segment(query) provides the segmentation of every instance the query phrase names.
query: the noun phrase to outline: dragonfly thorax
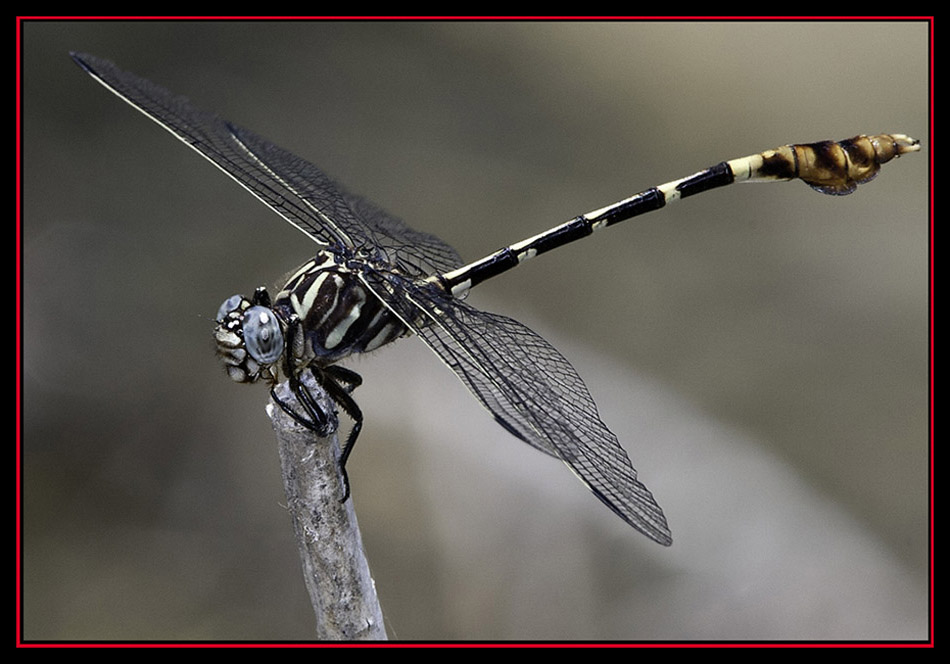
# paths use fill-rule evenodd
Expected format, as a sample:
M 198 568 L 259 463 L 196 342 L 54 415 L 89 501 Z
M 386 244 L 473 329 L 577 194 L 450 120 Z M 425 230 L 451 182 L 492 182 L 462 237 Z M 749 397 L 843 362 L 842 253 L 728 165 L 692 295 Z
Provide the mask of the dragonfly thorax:
M 298 366 L 307 366 L 313 362 L 325 366 L 336 362 L 352 354 L 372 351 L 406 334 L 407 330 L 366 286 L 360 277 L 361 268 L 340 260 L 339 254 L 331 251 L 323 251 L 296 270 L 274 300 L 274 311 L 280 320 L 287 321 L 293 316 L 299 318 L 302 341 L 294 344 L 294 363 Z

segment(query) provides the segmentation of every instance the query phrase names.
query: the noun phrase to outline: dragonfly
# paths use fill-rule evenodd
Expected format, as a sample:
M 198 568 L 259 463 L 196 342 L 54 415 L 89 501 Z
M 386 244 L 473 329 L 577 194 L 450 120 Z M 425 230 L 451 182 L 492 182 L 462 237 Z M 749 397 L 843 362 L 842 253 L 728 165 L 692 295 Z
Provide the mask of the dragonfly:
M 478 309 L 463 301 L 472 288 L 539 255 L 589 236 L 600 230 L 690 196 L 737 182 L 790 181 L 798 178 L 824 194 L 845 195 L 877 175 L 883 163 L 921 148 L 918 141 L 903 134 L 860 135 L 846 140 L 787 145 L 718 164 L 587 213 L 467 264 L 451 246 L 433 234 L 417 231 L 364 198 L 351 194 L 311 163 L 149 81 L 90 54 L 71 53 L 75 62 L 98 82 L 201 154 L 316 244 L 316 254 L 296 270 L 274 298 L 261 286 L 249 297 L 237 294 L 226 299 L 217 313 L 214 334 L 218 354 L 231 378 L 238 383 L 268 382 L 275 402 L 309 430 L 326 436 L 336 418 L 322 410 L 304 382 L 314 380 L 354 422 L 339 457 L 346 501 L 350 495 L 345 466 L 363 425 L 363 414 L 351 394 L 363 381 L 357 373 L 338 364 L 351 355 L 370 352 L 405 336 L 417 335 L 464 384 L 501 427 L 520 440 L 564 462 L 600 501 L 636 530 L 659 544 L 670 546 L 673 537 L 662 509 L 639 476 L 615 434 L 603 422 L 588 388 L 567 359 L 539 335 L 512 318 Z M 298 406 L 278 397 L 274 387 L 285 378 Z

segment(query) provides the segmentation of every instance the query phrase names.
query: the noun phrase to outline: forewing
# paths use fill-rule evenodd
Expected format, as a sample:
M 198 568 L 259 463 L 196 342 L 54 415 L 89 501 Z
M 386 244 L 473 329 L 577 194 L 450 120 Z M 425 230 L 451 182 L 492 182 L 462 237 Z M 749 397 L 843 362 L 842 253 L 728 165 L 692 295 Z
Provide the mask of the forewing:
M 415 276 L 426 276 L 458 267 L 462 262 L 455 250 L 435 236 L 412 230 L 405 223 L 362 200 L 345 192 L 316 166 L 256 135 L 213 114 L 197 109 L 187 100 L 147 80 L 120 69 L 107 60 L 84 54 L 73 54 L 73 58 L 82 68 L 108 89 L 153 120 L 212 162 L 286 220 L 323 246 L 335 243 L 351 248 L 377 249 L 379 260 L 400 266 L 404 271 Z

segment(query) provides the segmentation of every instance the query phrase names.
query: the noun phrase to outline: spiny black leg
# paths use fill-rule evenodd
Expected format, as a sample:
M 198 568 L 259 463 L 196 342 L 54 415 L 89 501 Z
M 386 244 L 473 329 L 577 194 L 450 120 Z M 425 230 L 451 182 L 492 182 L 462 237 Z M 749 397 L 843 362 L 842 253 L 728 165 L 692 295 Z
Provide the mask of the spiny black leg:
M 292 363 L 293 353 L 293 347 L 299 331 L 300 321 L 298 316 L 294 313 L 290 318 L 287 324 L 286 337 L 289 343 L 284 353 L 284 372 L 288 377 L 289 385 L 298 402 L 303 408 L 310 419 L 300 416 L 292 407 L 277 396 L 274 388 L 271 389 L 271 395 L 275 402 L 298 423 L 322 437 L 328 435 L 329 424 L 331 419 L 315 401 L 312 396 L 297 376 Z M 256 302 L 271 302 L 265 287 L 260 287 L 255 291 L 254 298 Z M 315 379 L 321 386 L 324 382 L 320 373 L 312 370 Z
M 271 299 L 265 286 L 259 286 L 255 291 L 251 299 L 252 305 L 265 307 L 269 309 L 272 307 Z
M 334 380 L 329 371 L 323 384 L 330 396 L 354 422 L 340 456 L 340 467 L 344 480 L 345 492 L 341 502 L 345 502 L 350 495 L 348 476 L 346 472 L 345 465 L 359 435 L 363 422 L 363 415 L 361 410 L 352 398 L 349 393 L 355 387 L 348 389 Z M 342 370 L 352 374 L 358 377 L 358 375 L 348 370 Z
M 325 437 L 331 433 L 330 428 L 330 422 L 331 418 L 316 401 L 308 389 L 300 380 L 295 378 L 290 381 L 290 386 L 298 401 L 303 407 L 310 419 L 312 424 L 308 427 L 320 436 Z M 314 373 L 315 378 L 320 382 L 319 377 Z
M 287 323 L 287 328 L 285 334 L 285 347 L 283 357 L 284 364 L 283 368 L 285 376 L 292 377 L 295 375 L 293 363 L 294 346 L 296 342 L 296 337 L 299 332 L 300 321 L 298 315 L 292 314 Z M 266 290 L 263 291 L 266 297 Z M 256 291 L 255 298 L 258 294 Z
M 350 396 L 351 392 L 363 382 L 361 376 L 354 371 L 338 366 L 332 365 L 324 369 L 314 366 L 309 367 L 316 382 L 322 386 L 333 401 L 339 405 L 353 420 L 354 424 L 342 449 L 339 463 L 344 489 L 344 495 L 340 502 L 344 502 L 350 497 L 350 487 L 345 465 L 362 427 L 363 417 L 362 412 Z M 289 378 L 289 385 L 297 400 L 304 409 L 310 421 L 294 412 L 292 408 L 277 397 L 272 388 L 272 396 L 277 404 L 296 421 L 321 436 L 327 435 L 327 427 L 331 418 L 323 411 L 297 376 L 292 358 L 300 327 L 299 317 L 295 314 L 288 319 L 286 332 L 287 346 L 284 353 L 284 372 Z M 270 303 L 266 290 L 262 287 L 255 292 L 254 299 Z
M 296 412 L 291 405 L 287 403 L 276 395 L 276 386 L 271 388 L 271 396 L 275 403 L 286 413 L 299 424 L 309 430 L 319 435 L 324 436 L 328 433 L 329 419 L 322 411 L 319 407 L 305 407 L 309 414 L 314 420 L 309 420 L 303 417 Z M 300 402 L 299 390 L 292 387 L 292 391 Z M 306 389 L 300 386 L 300 390 L 306 393 Z
M 347 393 L 351 393 L 362 384 L 362 379 L 361 375 L 347 368 L 337 365 L 332 365 L 325 368 L 324 372 L 343 387 Z

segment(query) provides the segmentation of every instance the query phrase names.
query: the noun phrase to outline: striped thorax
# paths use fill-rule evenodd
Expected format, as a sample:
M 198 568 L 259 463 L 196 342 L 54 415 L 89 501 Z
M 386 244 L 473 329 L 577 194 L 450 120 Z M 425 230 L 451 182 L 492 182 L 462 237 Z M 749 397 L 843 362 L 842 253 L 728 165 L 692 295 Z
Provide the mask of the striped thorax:
M 313 358 L 301 357 L 305 365 L 312 359 L 322 366 L 330 365 L 352 354 L 372 351 L 406 334 L 407 330 L 366 287 L 360 279 L 369 259 L 363 256 L 349 257 L 335 251 L 327 250 L 319 253 L 295 272 L 274 300 L 274 312 L 284 321 L 295 315 L 299 318 L 306 338 L 305 353 Z

